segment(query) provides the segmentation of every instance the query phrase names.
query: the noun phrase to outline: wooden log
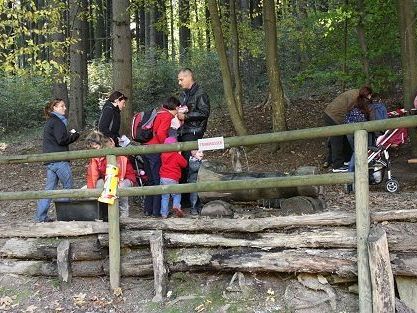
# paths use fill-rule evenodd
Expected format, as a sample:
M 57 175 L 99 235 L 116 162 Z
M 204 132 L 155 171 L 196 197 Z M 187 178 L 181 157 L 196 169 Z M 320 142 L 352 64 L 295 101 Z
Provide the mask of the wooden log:
M 277 248 L 352 248 L 356 247 L 356 233 L 355 229 L 343 227 L 328 227 L 322 228 L 316 227 L 305 230 L 287 230 L 283 232 L 243 233 L 190 233 L 164 232 L 164 238 L 168 247 L 176 247 L 180 246 L 189 247 L 195 246 L 216 247 L 244 247 L 259 248 L 263 250 L 269 250 Z M 379 225 L 387 232 L 389 251 L 417 251 L 417 246 L 415 242 L 415 233 L 417 233 L 417 224 L 413 223 L 395 223 Z M 136 230 L 129 229 L 121 231 L 121 247 L 131 247 L 148 245 L 149 239 L 153 231 L 149 230 Z M 104 247 L 108 246 L 108 235 L 104 234 L 99 234 L 98 238 L 100 245 Z
M 16 238 L 0 239 L 0 257 L 30 259 L 40 260 L 45 259 L 55 259 L 57 256 L 57 247 L 62 239 L 63 238 Z M 107 255 L 107 250 L 100 246 L 96 235 L 91 236 L 71 237 L 68 239 L 71 245 L 72 245 L 70 257 L 71 260 L 96 260 L 101 259 Z
M 370 232 L 368 240 L 369 263 L 372 288 L 372 302 L 373 312 L 377 313 L 380 312 L 395 313 L 395 298 L 394 281 L 390 263 L 390 259 L 386 234 L 382 228 L 374 227 Z
M 367 157 L 368 135 L 366 131 L 362 130 L 357 130 L 354 134 L 355 171 L 355 189 L 357 241 L 357 256 L 359 299 L 359 312 L 372 312 L 372 302 L 371 285 L 369 265 L 367 245 L 367 239 L 369 234 L 370 224 L 369 197 L 369 182 Z
M 260 232 L 269 229 L 275 229 L 287 227 L 312 226 L 336 226 L 351 225 L 355 224 L 355 214 L 344 212 L 324 212 L 322 213 L 298 216 L 289 216 L 273 217 L 250 219 L 229 219 L 225 218 L 217 219 L 190 219 L 186 218 L 180 219 L 141 219 L 143 220 L 128 218 L 123 220 L 122 228 L 126 229 L 148 229 L 152 230 L 154 229 L 178 231 L 191 232 L 201 231 L 212 232 Z M 417 219 L 417 208 L 410 210 L 394 210 L 382 212 L 374 212 L 371 216 L 371 222 L 411 220 Z
M 415 313 L 416 311 L 410 308 L 401 300 L 397 298 L 396 299 L 396 308 L 395 312 L 398 313 Z
M 395 278 L 399 295 L 401 301 L 405 303 L 409 308 L 415 311 L 417 311 L 417 278 L 413 277 L 399 276 L 399 275 L 395 277 Z
M 141 248 L 132 250 L 125 248 L 121 252 L 121 273 L 123 277 L 132 276 L 138 276 L 140 277 L 153 275 L 153 265 L 152 256 L 149 248 Z M 104 272 L 108 275 L 109 272 L 108 261 L 107 259 L 104 263 Z
M 287 198 L 297 196 L 307 196 L 317 198 L 319 194 L 320 188 L 316 186 L 295 186 L 293 187 L 270 188 L 258 189 L 254 189 L 236 190 L 228 192 L 222 191 L 214 191 L 200 192 L 199 195 L 203 202 L 221 199 L 225 200 L 246 201 L 255 201 L 260 199 Z M 213 167 L 211 162 L 203 162 L 198 175 L 198 182 L 217 181 L 249 180 L 261 178 L 284 177 L 288 175 L 277 172 L 267 172 L 263 173 L 255 172 L 233 172 L 229 173 L 221 172 L 216 172 Z M 294 176 L 309 175 L 314 175 L 318 174 L 317 168 L 313 166 L 304 166 L 299 168 L 294 172 Z
M 410 164 L 417 164 L 417 158 L 412 158 L 414 159 L 409 159 L 407 162 Z
M 17 237 L 37 238 L 38 237 L 71 237 L 95 234 L 104 233 L 108 233 L 108 223 L 97 221 L 92 222 L 86 221 L 73 221 L 69 222 L 59 221 L 60 222 L 46 223 L 24 223 L 20 222 L 12 223 L 4 223 L 0 224 L 0 238 Z
M 154 279 L 154 283 L 155 295 L 152 300 L 154 302 L 161 302 L 165 299 L 167 290 L 167 271 L 165 267 L 164 260 L 164 249 L 163 236 L 162 231 L 155 231 L 150 238 L 150 246 L 152 255 L 153 265 Z
M 33 276 L 57 276 L 57 270 L 56 263 L 49 261 L 36 261 L 38 260 L 31 261 L 23 260 L 7 259 L 2 259 L 0 262 L 0 274 L 15 274 Z
M 299 216 L 291 216 L 273 217 L 250 219 L 190 219 L 186 218 L 182 219 L 168 219 L 164 220 L 156 219 L 142 219 L 144 220 L 129 218 L 123 219 L 121 227 L 127 229 L 145 229 L 152 230 L 156 229 L 178 231 L 187 231 L 194 232 L 198 231 L 247 232 L 260 232 L 269 229 L 275 229 L 287 227 L 310 226 L 334 226 L 353 225 L 355 222 L 355 215 L 351 213 L 331 212 L 323 212 L 323 213 Z M 4 223 L 0 224 L 0 238 L 23 237 L 31 238 L 42 237 L 72 237 L 95 234 L 103 234 L 108 233 L 108 223 L 104 222 L 88 222 L 72 221 L 70 222 L 38 223 Z M 408 210 L 394 210 L 379 212 L 373 212 L 371 215 L 371 222 L 417 220 L 417 209 L 412 209 Z
M 69 283 L 71 279 L 71 275 L 70 254 L 70 242 L 67 240 L 63 240 L 58 244 L 57 251 L 57 266 L 58 276 L 61 282 Z

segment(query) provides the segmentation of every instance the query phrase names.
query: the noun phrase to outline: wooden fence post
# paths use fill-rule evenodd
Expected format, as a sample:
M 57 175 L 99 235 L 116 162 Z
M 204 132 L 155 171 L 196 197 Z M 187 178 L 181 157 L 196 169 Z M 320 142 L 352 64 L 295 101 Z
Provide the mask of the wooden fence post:
M 108 216 L 109 238 L 109 264 L 110 284 L 112 289 L 120 288 L 120 275 L 121 271 L 120 264 L 120 233 L 119 208 L 118 199 L 116 199 L 113 205 L 108 204 Z M 117 166 L 116 156 L 112 155 L 107 155 L 107 164 Z
M 154 276 L 154 281 L 155 295 L 152 300 L 154 302 L 160 302 L 164 300 L 166 296 L 167 292 L 167 271 L 164 262 L 164 255 L 163 246 L 164 248 L 163 239 L 163 235 L 161 230 L 156 230 L 158 231 L 154 231 L 150 237 L 150 246 L 152 255 Z
M 359 300 L 359 313 L 367 313 L 372 312 L 372 295 L 370 274 L 368 250 L 367 241 L 370 229 L 369 196 L 369 179 L 367 158 L 368 156 L 368 133 L 364 130 L 359 130 L 354 132 L 355 173 L 355 182 L 356 219 L 357 237 L 357 253 Z

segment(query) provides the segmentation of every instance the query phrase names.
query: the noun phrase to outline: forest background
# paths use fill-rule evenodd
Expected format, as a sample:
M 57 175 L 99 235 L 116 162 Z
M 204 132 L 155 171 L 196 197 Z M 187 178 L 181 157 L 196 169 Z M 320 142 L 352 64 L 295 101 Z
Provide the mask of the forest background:
M 417 88 L 417 67 L 415 15 L 416 3 L 410 0 L 138 0 L 66 0 L 0 0 L 0 135 L 5 138 L 28 129 L 39 129 L 43 122 L 42 109 L 50 98 L 63 98 L 68 104 L 70 126 L 79 129 L 91 128 L 98 117 L 102 100 L 114 89 L 122 91 L 130 98 L 123 113 L 123 132 L 128 134 L 132 113 L 160 105 L 165 98 L 179 92 L 176 78 L 179 67 L 191 67 L 210 97 L 213 110 L 229 115 L 236 134 L 243 135 L 249 133 L 248 124 L 254 121 L 244 115 L 247 108 L 260 105 L 271 105 L 272 124 L 264 132 L 286 130 L 285 113 L 297 99 L 326 95 L 328 99 L 347 89 L 370 84 L 380 96 L 402 93 L 403 97 L 399 105 L 411 108 Z

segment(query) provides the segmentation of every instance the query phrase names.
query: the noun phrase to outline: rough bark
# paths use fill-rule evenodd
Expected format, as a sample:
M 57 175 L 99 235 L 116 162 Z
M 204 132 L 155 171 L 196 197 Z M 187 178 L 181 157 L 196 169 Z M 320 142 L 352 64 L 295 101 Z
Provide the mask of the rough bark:
M 70 0 L 69 5 L 70 37 L 74 41 L 70 47 L 70 90 L 69 111 L 69 127 L 79 130 L 83 128 L 84 124 L 84 104 L 86 95 L 85 94 L 85 85 L 87 81 L 85 75 L 87 71 L 83 68 L 86 66 L 85 57 L 86 53 L 83 39 L 85 30 L 83 26 L 83 17 L 81 13 L 83 12 L 83 6 L 82 1 Z
M 95 46 L 94 55 L 96 59 L 100 59 L 102 57 L 105 47 L 105 38 L 106 34 L 105 29 L 105 9 L 103 4 L 103 0 L 95 0 L 95 13 L 96 21 L 94 31 L 95 40 L 94 41 Z
M 12 237 L 14 238 L 0 239 L 0 257 L 20 259 L 33 259 L 37 260 L 48 259 L 53 259 L 57 257 L 56 249 L 62 239 L 58 237 L 52 238 L 24 238 Z M 92 236 L 70 237 L 69 241 L 72 245 L 70 257 L 71 260 L 98 260 L 104 258 L 108 253 L 100 245 L 96 234 Z
M 67 240 L 63 240 L 58 244 L 57 251 L 57 269 L 59 278 L 61 282 L 66 282 L 66 283 L 70 282 L 71 278 L 71 274 L 70 253 L 70 242 Z
M 417 278 L 414 277 L 396 276 L 395 279 L 398 292 L 400 299 L 411 309 L 415 311 L 413 312 L 417 311 Z
M 119 0 L 113 2 L 113 88 L 122 92 L 129 98 L 126 102 L 126 105 L 121 114 L 121 125 L 120 134 L 129 134 L 130 128 L 131 118 L 133 114 L 132 103 L 132 53 L 131 40 L 129 8 L 129 0 Z
M 278 62 L 277 39 L 275 7 L 275 0 L 263 0 L 263 7 L 264 27 L 265 37 L 266 64 L 269 83 L 269 91 L 271 95 L 272 113 L 272 125 L 274 131 L 281 131 L 286 130 L 285 109 L 285 102 L 280 75 Z
M 154 302 L 159 302 L 163 301 L 166 297 L 167 289 L 167 271 L 165 267 L 164 252 L 164 247 L 163 236 L 162 231 L 155 231 L 150 237 L 150 247 L 152 255 L 153 266 L 154 278 L 154 283 L 155 295 L 152 300 Z
M 390 262 L 390 257 L 388 249 L 388 243 L 386 233 L 382 228 L 374 227 L 371 231 L 368 238 L 368 242 L 369 262 L 372 287 L 372 302 L 373 312 L 395 312 L 395 300 L 394 279 L 392 273 Z
M 237 26 L 236 9 L 236 0 L 229 0 L 230 20 L 231 49 L 232 55 L 231 60 L 234 83 L 234 91 L 235 99 L 237 110 L 242 121 L 244 117 L 243 112 L 243 105 L 242 103 L 243 99 L 242 84 L 240 74 L 239 48 L 239 39 Z
M 415 4 L 413 0 L 396 1 L 398 3 L 400 31 L 401 47 L 401 55 L 402 67 L 403 83 L 404 105 L 405 109 L 411 109 L 413 106 L 413 100 L 417 93 L 417 55 L 416 22 Z M 417 156 L 417 138 L 415 129 L 411 129 L 411 134 L 410 134 L 413 156 Z
M 231 73 L 228 62 L 226 53 L 226 49 L 223 36 L 216 0 L 208 0 L 208 7 L 210 12 L 211 22 L 215 43 L 216 50 L 218 54 L 219 58 L 223 81 L 223 85 L 224 91 L 229 113 L 235 130 L 238 135 L 243 136 L 247 134 L 247 130 L 239 114 L 234 94 Z
M 190 9 L 189 0 L 178 0 L 179 18 L 179 49 L 180 63 L 184 63 L 187 59 L 188 54 L 191 47 L 191 31 L 189 27 L 190 19 Z

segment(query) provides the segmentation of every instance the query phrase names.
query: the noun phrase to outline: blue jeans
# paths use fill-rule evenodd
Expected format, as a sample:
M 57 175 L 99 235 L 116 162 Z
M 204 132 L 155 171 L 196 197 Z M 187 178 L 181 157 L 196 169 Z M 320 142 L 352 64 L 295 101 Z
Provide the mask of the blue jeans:
M 165 194 L 161 195 L 161 215 L 165 217 L 168 216 L 169 212 L 169 201 L 170 195 L 172 196 L 173 200 L 173 207 L 180 208 L 181 208 L 181 194 Z M 172 179 L 168 178 L 162 178 L 161 176 L 160 181 L 160 185 L 169 185 L 178 184 L 178 182 Z
M 147 154 L 143 156 L 145 168 L 145 171 L 148 176 L 149 180 L 149 185 L 154 186 L 159 185 L 160 181 L 159 171 L 161 164 L 160 157 L 160 153 L 156 154 Z M 156 217 L 160 215 L 161 195 L 150 195 L 145 197 L 144 204 L 144 208 L 145 214 L 149 216 L 152 215 Z
M 45 189 L 46 191 L 51 190 L 55 190 L 57 186 L 59 180 L 62 184 L 64 189 L 72 189 L 73 185 L 73 179 L 69 161 L 60 161 L 47 164 L 47 177 Z M 44 221 L 47 217 L 48 210 L 52 199 L 42 199 L 38 201 L 36 216 L 35 219 L 39 222 Z

